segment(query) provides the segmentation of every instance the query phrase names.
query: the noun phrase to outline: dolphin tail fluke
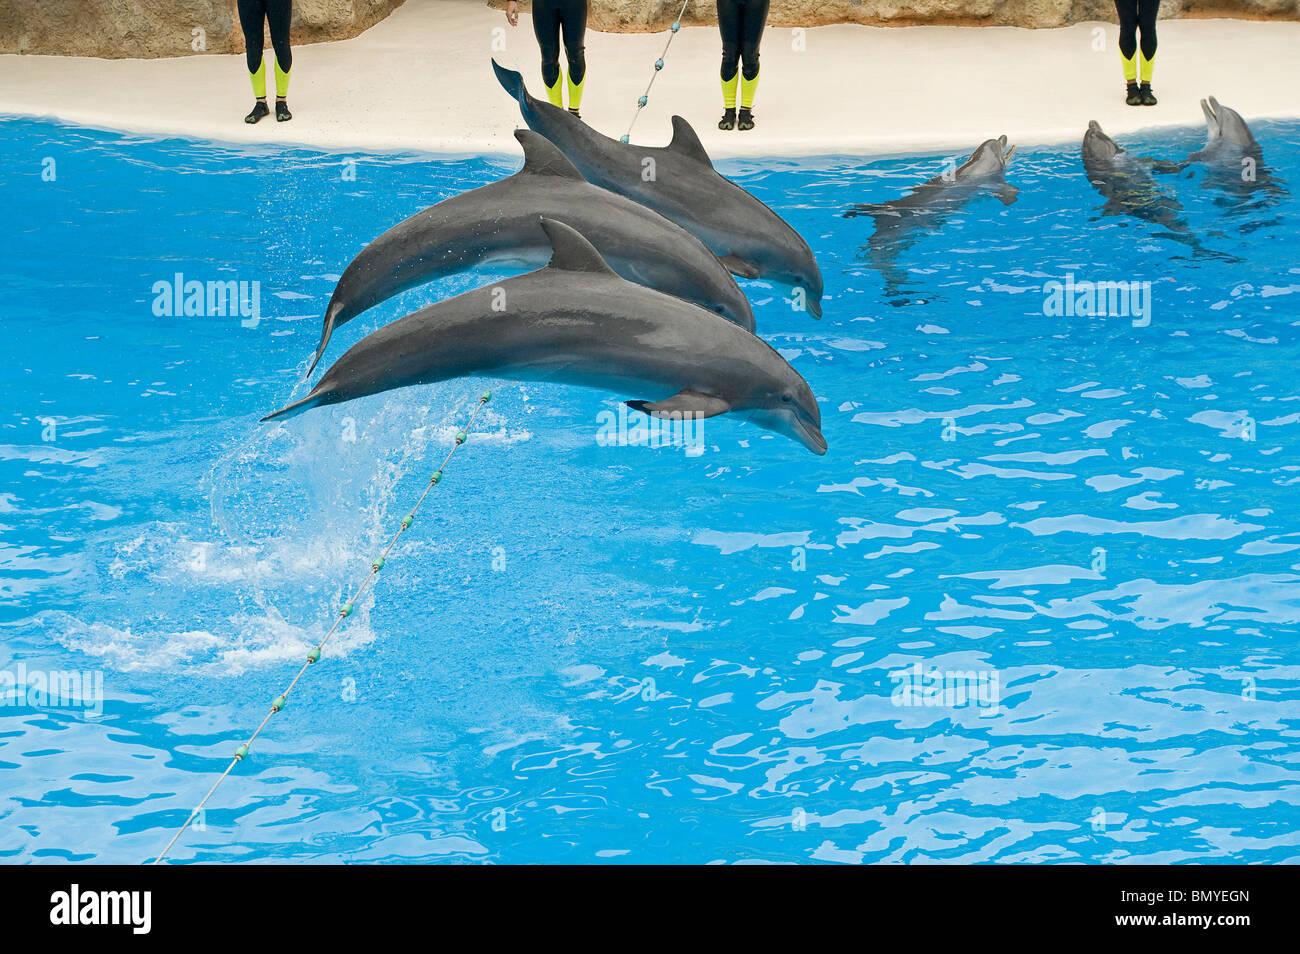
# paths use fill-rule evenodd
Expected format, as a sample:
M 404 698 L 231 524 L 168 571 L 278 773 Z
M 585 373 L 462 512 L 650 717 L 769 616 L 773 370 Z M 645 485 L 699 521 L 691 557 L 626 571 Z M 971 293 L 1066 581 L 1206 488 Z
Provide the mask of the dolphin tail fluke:
M 325 394 L 315 390 L 298 401 L 288 405 L 262 418 L 259 422 L 265 422 L 293 417 L 319 405 L 324 402 Z
M 502 87 L 513 97 L 517 100 L 521 108 L 527 108 L 530 97 L 528 93 L 521 73 L 502 66 L 493 58 L 492 63 L 495 74 Z
M 310 375 L 321 359 L 334 330 L 337 317 L 342 308 L 341 304 L 331 302 L 323 322 L 321 337 L 310 365 L 306 372 L 306 376 Z

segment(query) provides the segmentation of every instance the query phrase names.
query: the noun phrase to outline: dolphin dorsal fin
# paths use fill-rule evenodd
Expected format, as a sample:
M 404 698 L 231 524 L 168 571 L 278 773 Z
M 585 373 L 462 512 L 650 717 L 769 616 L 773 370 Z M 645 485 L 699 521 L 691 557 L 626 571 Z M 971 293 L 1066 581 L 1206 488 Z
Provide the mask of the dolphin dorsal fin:
M 672 119 L 673 135 L 667 149 L 692 158 L 712 166 L 711 160 L 694 130 L 682 116 L 674 115 Z
M 514 134 L 523 149 L 525 160 L 521 172 L 536 175 L 547 175 L 585 181 L 579 171 L 564 155 L 560 149 L 542 135 L 527 129 L 517 129 Z
M 553 254 L 547 267 L 561 270 L 586 272 L 615 276 L 614 272 L 591 243 L 579 231 L 557 220 L 542 216 L 541 225 L 551 243 Z

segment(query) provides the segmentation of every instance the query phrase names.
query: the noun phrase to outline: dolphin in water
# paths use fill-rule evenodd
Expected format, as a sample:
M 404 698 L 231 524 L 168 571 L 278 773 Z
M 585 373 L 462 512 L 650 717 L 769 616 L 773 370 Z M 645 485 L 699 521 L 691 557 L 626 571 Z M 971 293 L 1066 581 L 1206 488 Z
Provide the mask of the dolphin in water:
M 631 200 L 587 182 L 555 146 L 538 133 L 519 129 L 515 134 L 524 150 L 523 170 L 507 178 L 442 201 L 394 226 L 367 245 L 342 274 L 326 311 L 320 340 L 308 374 L 316 367 L 335 328 L 400 292 L 484 262 L 536 268 L 545 264 L 552 248 L 540 224 L 541 217 L 562 217 L 589 238 L 612 268 L 625 278 L 686 299 L 725 316 L 750 331 L 755 327 L 750 303 L 726 268 L 698 238 L 663 216 Z
M 807 242 L 784 220 L 758 199 L 717 172 L 693 129 L 681 116 L 672 116 L 673 138 L 667 147 L 647 147 L 624 143 L 604 136 L 567 111 L 530 96 L 520 73 L 492 62 L 499 82 L 518 102 L 526 125 L 556 144 L 588 181 L 641 203 L 663 214 L 700 238 L 734 274 L 747 278 L 761 278 L 803 289 L 804 305 L 815 317 L 821 317 L 822 276 Z
M 1200 102 L 1207 124 L 1207 144 L 1177 166 L 1178 172 L 1192 165 L 1205 165 L 1209 170 L 1202 181 L 1202 186 L 1224 194 L 1228 205 L 1235 206 L 1237 211 L 1245 211 L 1248 199 L 1261 198 L 1265 201 L 1256 204 L 1270 204 L 1287 191 L 1282 182 L 1271 174 L 1263 162 L 1261 148 L 1241 115 L 1212 96 Z
M 557 220 L 543 219 L 541 224 L 554 249 L 546 267 L 433 304 L 385 326 L 362 339 L 333 364 L 307 396 L 263 418 L 270 421 L 389 390 L 476 374 L 525 381 L 557 381 L 628 393 L 645 388 L 670 395 L 655 401 L 627 401 L 629 405 L 650 415 L 704 418 L 731 412 L 796 440 L 818 455 L 826 452 L 818 403 L 806 381 L 775 350 L 752 333 L 699 306 L 620 278 L 581 234 Z
M 895 265 L 898 255 L 913 244 L 924 234 L 936 232 L 955 214 L 977 197 L 989 194 L 997 196 L 1005 206 L 1016 202 L 1020 190 L 1006 182 L 1005 173 L 1015 154 L 1015 145 L 1009 146 L 1004 135 L 996 139 L 986 140 L 957 168 L 928 180 L 901 197 L 884 203 L 854 205 L 844 213 L 844 217 L 871 216 L 876 227 L 863 253 L 884 276 L 891 294 L 898 294 L 907 274 Z
M 1082 159 L 1086 175 L 1092 185 L 1107 201 L 1101 210 L 1103 215 L 1127 215 L 1166 228 L 1165 236 L 1200 251 L 1204 249 L 1188 227 L 1182 216 L 1182 206 L 1173 195 L 1158 186 L 1153 176 L 1153 171 L 1168 171 L 1170 164 L 1132 154 L 1121 147 L 1103 131 L 1098 123 L 1092 120 L 1082 142 Z

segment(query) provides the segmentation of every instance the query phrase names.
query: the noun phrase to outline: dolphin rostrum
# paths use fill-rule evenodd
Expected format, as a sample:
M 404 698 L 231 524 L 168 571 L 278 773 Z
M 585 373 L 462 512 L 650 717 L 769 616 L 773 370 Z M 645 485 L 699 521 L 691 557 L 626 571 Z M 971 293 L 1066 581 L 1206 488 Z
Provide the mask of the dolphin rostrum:
M 750 332 L 699 306 L 620 278 L 580 233 L 557 220 L 541 220 L 554 251 L 550 262 L 541 269 L 441 301 L 388 324 L 362 339 L 334 363 L 306 397 L 267 416 L 263 421 L 287 417 L 315 408 L 399 388 L 474 375 L 529 381 L 558 381 L 627 393 L 643 387 L 670 394 L 656 401 L 628 401 L 629 405 L 650 415 L 702 418 L 731 412 L 794 439 L 818 455 L 826 452 L 817 401 L 805 380 L 772 348 Z
M 845 217 L 871 216 L 876 227 L 863 252 L 882 273 L 891 292 L 896 294 L 907 275 L 894 264 L 898 255 L 913 244 L 921 235 L 935 232 L 973 199 L 984 194 L 995 194 L 1005 206 L 1016 202 L 1019 190 L 1005 181 L 1005 171 L 1015 155 L 1015 145 L 1008 147 L 1007 136 L 986 140 L 959 166 L 930 179 L 900 198 L 877 204 L 856 204 L 843 213 Z
M 518 102 L 526 124 L 556 144 L 588 181 L 631 198 L 663 214 L 699 237 L 736 274 L 746 278 L 761 278 L 802 289 L 803 306 L 816 317 L 821 317 L 822 277 L 808 244 L 790 225 L 758 199 L 717 172 L 694 131 L 680 115 L 672 118 L 674 135 L 668 147 L 648 147 L 619 142 L 601 134 L 565 110 L 530 96 L 521 75 L 492 61 L 499 82 Z
M 633 201 L 587 182 L 553 144 L 537 133 L 521 129 L 515 134 L 525 152 L 523 170 L 505 179 L 441 201 L 394 226 L 367 245 L 343 272 L 327 308 L 320 341 L 308 373 L 317 365 L 335 328 L 400 292 L 487 261 L 538 268 L 546 262 L 552 249 L 540 224 L 541 217 L 561 217 L 587 235 L 613 269 L 622 276 L 708 308 L 753 331 L 754 319 L 750 304 L 726 268 L 698 238 L 665 217 Z

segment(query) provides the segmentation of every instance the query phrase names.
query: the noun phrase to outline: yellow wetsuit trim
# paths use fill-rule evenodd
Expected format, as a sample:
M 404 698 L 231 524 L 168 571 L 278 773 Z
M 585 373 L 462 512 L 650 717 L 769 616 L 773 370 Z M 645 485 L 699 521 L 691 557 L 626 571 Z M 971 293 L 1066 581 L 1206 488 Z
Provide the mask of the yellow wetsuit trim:
M 752 79 L 747 78 L 741 75 L 741 109 L 751 109 L 759 80 L 759 75 L 757 72 Z
M 286 97 L 290 78 L 290 71 L 282 71 L 277 61 L 274 68 L 276 92 L 278 97 L 282 98 Z
M 722 79 L 721 82 L 724 104 L 724 109 L 734 109 L 736 105 L 736 96 L 740 73 L 739 70 L 729 79 Z
M 1126 58 L 1122 56 L 1122 60 L 1124 76 L 1127 82 L 1136 82 L 1137 76 L 1137 51 L 1132 56 Z
M 570 73 L 567 84 L 569 109 L 577 111 L 581 105 L 585 83 L 585 74 L 581 82 L 574 84 Z
M 1154 60 L 1154 55 L 1150 60 L 1143 55 L 1140 60 L 1140 71 L 1141 81 L 1145 83 L 1150 83 L 1153 74 Z
M 254 93 L 256 99 L 264 99 L 266 96 L 266 63 L 264 58 L 260 64 L 257 71 L 250 73 L 250 77 Z
M 553 105 L 563 108 L 563 91 L 564 75 L 562 70 L 560 75 L 552 86 L 547 87 L 547 94 L 549 102 Z

